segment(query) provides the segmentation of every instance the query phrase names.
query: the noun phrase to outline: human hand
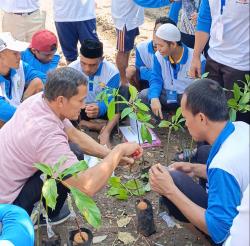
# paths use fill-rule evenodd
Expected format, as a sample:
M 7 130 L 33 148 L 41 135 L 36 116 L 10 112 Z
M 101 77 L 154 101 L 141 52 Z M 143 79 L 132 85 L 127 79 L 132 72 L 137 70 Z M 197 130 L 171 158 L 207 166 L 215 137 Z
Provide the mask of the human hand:
M 151 105 L 150 105 L 152 110 L 155 115 L 161 117 L 159 118 L 163 119 L 163 116 L 161 108 L 161 104 L 159 98 L 152 98 L 151 101 Z
M 195 176 L 194 173 L 193 169 L 194 165 L 188 162 L 176 162 L 172 164 L 168 167 L 169 172 L 170 171 L 177 171 L 175 170 L 181 171 L 188 175 L 188 176 L 193 177 Z
M 192 60 L 189 72 L 189 76 L 192 78 L 200 78 L 201 76 L 201 64 L 200 57 L 194 55 Z
M 99 113 L 99 108 L 98 104 L 94 103 L 92 104 L 90 104 L 86 105 L 85 109 L 86 115 L 90 118 L 97 118 L 97 117 Z
M 170 174 L 169 173 L 169 172 L 165 167 L 158 163 L 150 168 L 149 173 L 149 178 L 151 189 L 159 194 L 167 197 L 169 194 L 173 194 L 174 191 L 176 187 Z

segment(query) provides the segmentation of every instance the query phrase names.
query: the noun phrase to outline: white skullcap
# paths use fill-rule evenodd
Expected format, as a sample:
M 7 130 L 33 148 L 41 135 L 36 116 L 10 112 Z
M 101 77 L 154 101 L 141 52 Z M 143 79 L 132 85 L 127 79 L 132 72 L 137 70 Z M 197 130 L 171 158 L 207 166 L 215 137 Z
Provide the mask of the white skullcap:
M 179 30 L 175 25 L 168 23 L 160 26 L 156 32 L 156 36 L 166 41 L 175 42 L 177 42 L 181 40 L 181 34 Z

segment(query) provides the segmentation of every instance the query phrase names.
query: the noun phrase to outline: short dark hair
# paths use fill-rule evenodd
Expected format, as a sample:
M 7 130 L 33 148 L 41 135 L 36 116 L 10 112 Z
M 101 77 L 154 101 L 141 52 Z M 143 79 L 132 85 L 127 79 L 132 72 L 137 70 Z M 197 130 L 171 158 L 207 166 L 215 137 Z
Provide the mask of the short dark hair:
M 87 39 L 82 42 L 80 50 L 81 55 L 87 58 L 101 58 L 103 55 L 103 43 L 99 41 L 90 39 Z
M 48 101 L 52 101 L 56 99 L 59 96 L 63 96 L 68 99 L 70 99 L 70 98 L 78 93 L 78 87 L 81 85 L 87 85 L 87 79 L 84 77 L 85 76 L 75 69 L 70 67 L 62 67 L 48 73 L 47 77 L 47 81 L 45 85 L 44 92 L 44 96 Z
M 195 80 L 192 84 L 185 89 L 184 93 L 187 99 L 186 104 L 186 108 L 190 110 L 194 116 L 198 113 L 202 113 L 206 115 L 211 121 L 225 121 L 229 119 L 229 110 L 227 105 L 227 101 L 225 93 L 223 89 L 219 84 L 219 83 L 213 80 L 209 79 L 198 79 L 200 80 Z
M 158 24 L 169 24 L 167 23 L 172 24 L 176 26 L 176 23 L 172 20 L 170 18 L 163 16 L 165 17 L 160 17 L 156 19 L 154 29 L 155 29 Z

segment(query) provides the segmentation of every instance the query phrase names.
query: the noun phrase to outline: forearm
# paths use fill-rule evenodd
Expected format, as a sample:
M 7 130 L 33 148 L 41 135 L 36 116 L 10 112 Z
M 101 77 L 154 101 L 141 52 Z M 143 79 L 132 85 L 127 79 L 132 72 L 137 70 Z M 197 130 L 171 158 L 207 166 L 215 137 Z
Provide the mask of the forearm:
M 196 31 L 195 36 L 195 43 L 193 56 L 200 59 L 200 56 L 203 51 L 205 46 L 208 41 L 209 37 L 209 34 L 205 32 L 200 31 Z
M 203 178 L 207 179 L 206 165 L 204 164 L 199 164 L 193 163 L 192 166 L 193 172 L 195 177 Z
M 174 203 L 176 206 L 187 219 L 188 220 L 195 226 L 207 234 L 208 234 L 207 227 L 205 219 L 205 209 L 199 206 L 193 202 L 186 196 L 175 186 L 175 187 L 171 193 L 170 195 L 167 191 L 165 195 L 172 203 Z
M 33 95 L 43 90 L 43 83 L 41 79 L 40 78 L 36 78 L 34 79 L 30 82 L 30 83 L 28 87 L 25 91 L 23 95 L 23 100 L 24 100 Z
M 88 195 L 92 196 L 102 188 L 106 184 L 108 179 L 117 166 L 120 161 L 122 157 L 122 151 L 118 148 L 120 147 L 115 147 L 110 153 L 109 155 L 104 158 L 102 162 L 95 166 L 90 168 L 83 172 L 78 175 L 78 177 L 72 177 L 66 180 L 66 184 L 77 188 Z
M 103 158 L 107 156 L 110 152 L 110 150 L 105 147 L 106 146 L 101 145 L 89 136 L 83 132 L 80 131 L 75 128 L 68 128 L 70 129 L 66 129 L 66 132 L 70 141 L 79 145 L 79 146 L 84 153 L 87 154 L 98 157 Z

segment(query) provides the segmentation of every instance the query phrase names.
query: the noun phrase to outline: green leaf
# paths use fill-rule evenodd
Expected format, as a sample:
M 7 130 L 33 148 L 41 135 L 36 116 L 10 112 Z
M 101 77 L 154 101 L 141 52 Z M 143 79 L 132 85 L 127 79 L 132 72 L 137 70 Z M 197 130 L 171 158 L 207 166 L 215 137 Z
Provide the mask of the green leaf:
M 142 187 L 137 190 L 133 190 L 131 191 L 133 195 L 137 196 L 141 196 L 145 194 L 145 190 L 144 187 Z
M 247 75 L 246 73 L 245 78 L 248 84 L 250 81 L 250 75 L 248 73 Z
M 108 111 L 107 113 L 109 121 L 110 120 L 112 120 L 115 115 L 115 102 L 113 99 L 109 104 L 108 108 L 107 112 Z
M 166 128 L 170 127 L 171 123 L 170 121 L 162 120 L 159 125 L 160 128 Z
M 180 117 L 182 113 L 181 111 L 181 107 L 180 107 L 176 110 L 175 117 L 176 115 L 175 120 L 176 123 Z
M 82 214 L 90 225 L 91 225 L 95 228 L 98 228 L 101 224 L 101 214 L 99 209 L 96 205 L 93 199 L 88 196 L 77 189 L 73 187 L 71 187 L 70 190 L 73 197 L 75 201 L 75 203 L 77 207 Z
M 137 120 L 137 115 L 133 112 L 132 112 L 129 114 L 129 118 L 132 119 Z
M 149 123 L 146 122 L 144 123 L 147 128 L 155 128 L 154 125 L 153 125 Z
M 108 181 L 108 185 L 112 187 L 119 188 L 121 188 L 122 187 L 121 182 L 121 178 L 119 177 L 110 177 Z
M 128 181 L 123 185 L 126 185 L 124 186 L 130 190 L 135 190 L 138 188 L 136 187 L 141 188 L 143 186 L 142 182 L 138 179 L 133 179 Z
M 177 131 L 178 131 L 179 127 L 177 125 L 173 125 L 174 130 Z
M 135 105 L 141 110 L 147 112 L 150 110 L 148 106 L 145 104 L 141 102 L 137 101 L 136 103 L 135 101 Z
M 230 108 L 236 108 L 237 107 L 237 103 L 235 99 L 233 98 L 232 98 L 228 100 L 227 103 Z
M 117 199 L 122 200 L 128 200 L 128 195 L 127 191 L 122 193 L 121 193 L 115 196 Z
M 45 198 L 47 206 L 54 210 L 56 205 L 56 201 L 58 196 L 57 189 L 57 187 L 55 179 L 47 179 L 44 184 L 42 188 L 42 193 L 44 198 Z
M 147 122 L 151 119 L 151 115 L 149 114 L 147 114 L 143 112 L 143 113 L 139 111 L 140 112 L 136 112 L 138 113 L 136 114 L 139 121 L 142 122 Z
M 65 169 L 61 174 L 62 180 L 65 177 L 69 175 L 75 175 L 80 172 L 85 170 L 88 169 L 88 165 L 87 165 L 86 161 L 82 160 L 74 164 L 70 167 Z
M 240 88 L 238 85 L 239 84 L 234 83 L 233 90 L 234 97 L 237 102 L 238 102 L 238 101 L 240 98 L 240 93 L 241 95 Z
M 229 111 L 230 120 L 232 121 L 232 122 L 236 120 L 236 110 L 235 110 L 231 108 Z
M 123 119 L 124 118 L 132 112 L 133 112 L 133 108 L 128 107 L 124 109 L 121 114 L 121 119 Z
M 35 163 L 34 165 L 38 170 L 43 171 L 41 172 L 49 176 L 53 176 L 53 170 L 51 166 L 47 164 L 43 163 Z
M 207 73 L 202 74 L 201 79 L 204 79 L 208 77 L 209 73 L 210 72 L 205 72 Z
M 146 141 L 151 144 L 152 142 L 152 136 L 151 134 L 145 125 L 145 124 L 142 123 L 140 131 L 141 131 L 141 133 L 142 141 L 144 142 Z
M 54 166 L 53 168 L 53 172 L 56 173 L 59 171 L 59 167 L 66 162 L 67 158 L 66 156 L 62 156 Z
M 244 93 L 239 102 L 241 104 L 248 104 L 250 99 L 250 92 L 246 93 Z
M 136 88 L 137 87 L 135 87 L 131 85 L 129 85 L 130 99 L 131 100 L 135 101 L 136 97 L 137 99 L 138 92 Z
M 115 196 L 119 194 L 123 194 L 125 190 L 125 192 L 127 192 L 124 188 L 120 188 L 112 187 L 108 190 L 107 194 L 111 196 Z

